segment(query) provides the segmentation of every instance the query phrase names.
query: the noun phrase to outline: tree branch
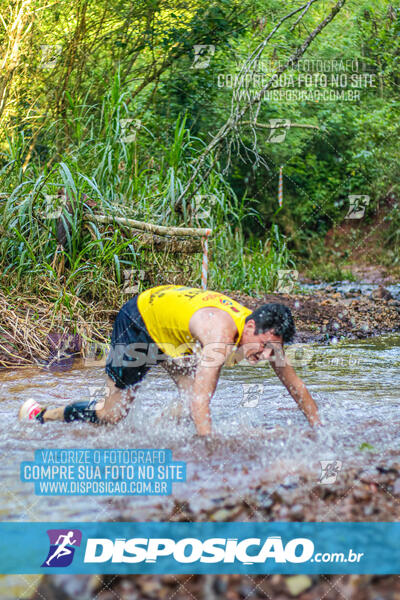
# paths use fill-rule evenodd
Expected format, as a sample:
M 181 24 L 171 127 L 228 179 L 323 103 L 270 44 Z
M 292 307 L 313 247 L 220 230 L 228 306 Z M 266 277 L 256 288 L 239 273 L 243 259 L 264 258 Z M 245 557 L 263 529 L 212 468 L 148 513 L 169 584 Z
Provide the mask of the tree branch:
M 346 0 L 338 0 L 327 17 L 312 31 L 303 43 L 292 55 L 285 64 L 278 68 L 267 83 L 246 105 L 242 110 L 230 115 L 228 119 L 220 129 L 198 158 L 197 163 L 185 187 L 177 200 L 177 204 L 180 203 L 187 194 L 193 182 L 198 175 L 207 157 L 231 132 L 235 130 L 243 117 L 253 105 L 260 102 L 266 92 L 281 73 L 285 72 L 289 67 L 295 65 L 316 37 L 333 19 L 345 4 Z M 262 44 L 264 49 L 267 42 L 280 25 L 279 23 Z M 303 8 L 304 6 L 286 16 L 285 20 Z M 248 62 L 252 60 L 253 53 Z

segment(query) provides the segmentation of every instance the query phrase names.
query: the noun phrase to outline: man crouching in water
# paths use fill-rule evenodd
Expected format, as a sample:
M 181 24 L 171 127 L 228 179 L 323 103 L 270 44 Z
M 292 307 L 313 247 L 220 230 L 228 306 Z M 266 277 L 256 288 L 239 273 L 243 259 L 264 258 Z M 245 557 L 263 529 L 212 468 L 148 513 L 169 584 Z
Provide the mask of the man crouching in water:
M 220 293 L 187 287 L 168 285 L 149 289 L 136 296 L 123 305 L 116 318 L 112 332 L 110 353 L 106 362 L 107 384 L 106 400 L 79 402 L 56 408 L 45 408 L 32 399 L 27 400 L 20 409 L 19 416 L 21 420 L 36 420 L 42 423 L 50 421 L 82 421 L 94 423 L 115 423 L 125 417 L 134 398 L 138 384 L 160 359 L 181 391 L 189 397 L 191 414 L 198 434 L 202 436 L 211 434 L 210 401 L 216 389 L 222 366 L 246 359 L 253 365 L 262 360 L 269 360 L 276 374 L 305 415 L 312 426 L 320 424 L 317 407 L 305 385 L 284 356 L 283 345 L 293 339 L 295 328 L 290 309 L 282 304 L 266 304 L 252 311 Z M 199 349 L 199 355 L 195 369 L 189 372 L 185 366 L 186 359 Z

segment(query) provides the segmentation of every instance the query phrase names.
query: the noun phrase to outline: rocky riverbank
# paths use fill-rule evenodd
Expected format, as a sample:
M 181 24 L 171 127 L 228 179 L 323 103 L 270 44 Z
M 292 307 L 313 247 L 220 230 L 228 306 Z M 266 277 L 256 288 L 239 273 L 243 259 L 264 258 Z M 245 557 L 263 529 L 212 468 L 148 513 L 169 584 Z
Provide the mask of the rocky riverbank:
M 333 339 L 348 338 L 363 338 L 400 331 L 400 300 L 395 299 L 390 292 L 380 285 L 370 295 L 361 295 L 355 284 L 354 291 L 342 292 L 337 291 L 331 286 L 305 294 L 267 294 L 259 298 L 255 298 L 239 292 L 227 293 L 232 298 L 253 309 L 265 303 L 278 302 L 287 305 L 291 310 L 295 320 L 297 332 L 295 342 L 318 342 L 322 343 Z

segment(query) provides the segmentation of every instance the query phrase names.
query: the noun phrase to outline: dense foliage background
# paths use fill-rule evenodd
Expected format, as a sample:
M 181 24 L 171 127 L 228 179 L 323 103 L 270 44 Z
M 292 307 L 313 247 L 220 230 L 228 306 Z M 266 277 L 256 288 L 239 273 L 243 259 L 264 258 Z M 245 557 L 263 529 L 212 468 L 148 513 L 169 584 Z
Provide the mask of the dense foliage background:
M 42 0 L 2 1 L 0 96 L 0 194 L 1 225 L 0 258 L 3 283 L 11 287 L 35 289 L 66 302 L 66 297 L 115 298 L 115 286 L 122 286 L 122 268 L 133 267 L 153 272 L 151 283 L 169 279 L 159 276 L 178 266 L 184 280 L 199 284 L 200 262 L 198 255 L 182 257 L 151 252 L 138 245 L 123 227 L 89 227 L 82 217 L 88 212 L 128 216 L 158 224 L 213 228 L 210 287 L 251 291 L 274 289 L 278 269 L 305 265 L 313 275 L 321 273 L 315 265 L 326 264 L 325 234 L 344 222 L 351 194 L 370 196 L 364 223 L 383 234 L 373 239 L 387 264 L 398 262 L 400 212 L 399 207 L 400 9 L 386 0 L 347 1 L 329 25 L 315 37 L 299 64 L 273 86 L 277 90 L 324 90 L 320 80 L 311 86 L 305 76 L 347 74 L 345 85 L 330 85 L 337 97 L 263 98 L 205 159 L 199 174 L 186 190 L 199 156 L 220 129 L 252 96 L 294 52 L 334 7 L 333 1 L 315 0 L 284 22 L 264 46 L 259 61 L 250 63 L 253 76 L 247 88 L 234 86 L 243 63 L 286 15 L 303 5 L 297 0 L 288 2 L 248 0 L 185 1 L 143 0 L 62 0 L 49 5 Z M 329 261 L 333 260 L 335 277 L 349 254 L 330 247 Z M 68 202 L 57 218 L 49 204 L 64 188 Z M 283 165 L 284 207 L 277 204 L 279 166 Z M 285 119 L 295 126 L 271 130 L 271 119 Z M 377 248 L 367 247 L 366 258 L 376 258 Z M 199 59 L 197 45 L 205 46 Z

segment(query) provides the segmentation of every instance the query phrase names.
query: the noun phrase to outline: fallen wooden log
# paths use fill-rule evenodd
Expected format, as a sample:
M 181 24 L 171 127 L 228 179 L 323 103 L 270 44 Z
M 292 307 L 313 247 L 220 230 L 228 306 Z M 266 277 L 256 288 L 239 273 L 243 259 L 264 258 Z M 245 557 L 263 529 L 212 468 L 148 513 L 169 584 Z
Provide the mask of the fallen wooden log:
M 117 223 L 124 226 L 155 234 L 162 236 L 185 237 L 204 237 L 213 233 L 210 229 L 200 228 L 189 228 L 179 227 L 161 226 L 143 222 L 128 218 L 118 217 L 110 215 L 105 215 L 88 214 L 84 217 L 88 221 L 110 224 Z

